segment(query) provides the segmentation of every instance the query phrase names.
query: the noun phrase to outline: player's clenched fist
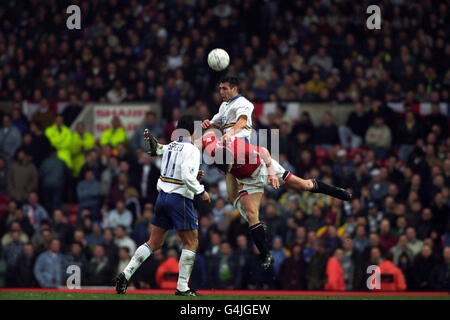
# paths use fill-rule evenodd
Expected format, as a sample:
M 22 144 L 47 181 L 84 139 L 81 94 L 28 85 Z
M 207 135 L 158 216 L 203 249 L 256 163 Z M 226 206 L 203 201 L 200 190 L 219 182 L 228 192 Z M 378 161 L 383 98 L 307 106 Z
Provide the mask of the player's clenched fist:
M 199 170 L 197 176 L 197 180 L 200 181 L 204 176 L 204 172 L 203 170 Z
M 209 196 L 208 192 L 205 191 L 201 196 L 201 200 L 211 202 L 210 196 Z
M 202 124 L 202 128 L 205 129 L 209 128 L 211 125 L 211 124 L 210 120 L 207 119 L 203 121 Z

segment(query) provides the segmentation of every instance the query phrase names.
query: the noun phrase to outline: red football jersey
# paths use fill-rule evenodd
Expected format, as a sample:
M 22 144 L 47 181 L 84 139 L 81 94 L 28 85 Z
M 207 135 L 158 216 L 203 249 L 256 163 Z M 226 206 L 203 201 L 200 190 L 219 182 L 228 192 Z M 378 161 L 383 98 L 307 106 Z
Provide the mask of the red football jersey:
M 238 179 L 242 179 L 249 178 L 253 173 L 261 164 L 261 153 L 262 151 L 260 147 L 250 144 L 245 139 L 235 138 L 233 142 L 233 147 L 234 161 L 230 172 L 234 177 Z

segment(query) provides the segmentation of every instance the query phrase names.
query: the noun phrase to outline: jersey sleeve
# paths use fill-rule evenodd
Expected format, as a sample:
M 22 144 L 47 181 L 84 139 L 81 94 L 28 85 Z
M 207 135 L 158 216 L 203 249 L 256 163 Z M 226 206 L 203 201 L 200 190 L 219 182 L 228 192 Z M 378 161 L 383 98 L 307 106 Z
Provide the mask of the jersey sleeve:
M 251 116 L 254 108 L 255 107 L 251 104 L 242 103 L 241 105 L 237 106 L 236 111 L 236 122 L 239 118 L 239 117 L 244 115 L 247 116 L 247 120 L 250 119 L 251 121 Z
M 225 124 L 223 123 L 222 122 L 222 106 L 220 106 L 218 113 L 214 115 L 210 122 L 214 125 L 220 127 L 221 127 Z
M 181 170 L 181 180 L 185 183 L 186 187 L 196 195 L 201 194 L 205 191 L 204 186 L 200 184 L 200 183 L 197 179 L 197 175 L 199 170 L 200 162 L 200 152 L 195 146 L 184 151 L 182 159 L 184 164 Z

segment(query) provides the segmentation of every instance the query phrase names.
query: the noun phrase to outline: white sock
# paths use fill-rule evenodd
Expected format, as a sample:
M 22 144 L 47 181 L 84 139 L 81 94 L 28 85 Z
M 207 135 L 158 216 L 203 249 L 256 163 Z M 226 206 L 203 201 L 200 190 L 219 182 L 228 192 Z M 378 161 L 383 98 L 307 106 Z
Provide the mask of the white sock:
M 182 249 L 182 251 L 179 262 L 179 275 L 177 284 L 177 288 L 178 290 L 183 292 L 189 290 L 188 283 L 193 267 L 195 259 L 196 252 L 189 249 Z
M 146 243 L 145 243 L 139 247 L 138 248 L 135 252 L 129 263 L 123 271 L 127 280 L 128 281 L 134 273 L 147 258 L 152 254 L 152 250 L 148 244 Z

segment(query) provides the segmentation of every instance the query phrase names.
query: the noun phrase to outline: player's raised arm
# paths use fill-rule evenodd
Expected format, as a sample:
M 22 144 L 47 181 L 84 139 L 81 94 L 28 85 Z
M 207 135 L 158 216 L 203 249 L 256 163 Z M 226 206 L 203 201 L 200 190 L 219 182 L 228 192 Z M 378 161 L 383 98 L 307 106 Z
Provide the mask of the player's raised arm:
M 207 119 L 202 122 L 202 128 L 205 129 L 212 128 L 219 129 L 223 126 L 222 119 L 222 112 L 221 108 L 219 108 L 219 112 L 213 116 L 214 117 L 210 120 Z
M 222 136 L 222 141 L 225 142 L 231 137 L 234 136 L 245 128 L 247 127 L 247 116 L 245 115 L 241 115 L 238 119 L 236 123 L 227 133 Z

